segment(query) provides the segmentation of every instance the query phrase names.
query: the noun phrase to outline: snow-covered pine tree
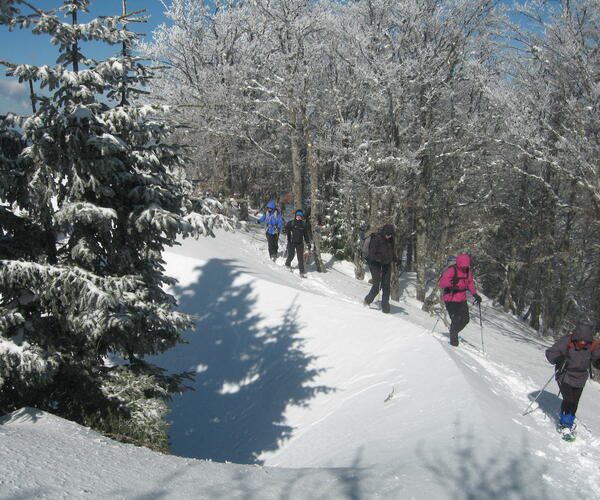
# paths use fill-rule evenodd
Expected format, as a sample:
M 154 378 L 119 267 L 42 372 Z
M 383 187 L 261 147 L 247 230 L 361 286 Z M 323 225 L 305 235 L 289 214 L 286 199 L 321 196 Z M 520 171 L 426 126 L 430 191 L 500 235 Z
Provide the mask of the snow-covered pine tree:
M 181 341 L 180 333 L 191 326 L 190 318 L 174 310 L 177 301 L 162 288 L 172 282 L 164 273 L 163 250 L 174 243 L 178 235 L 211 234 L 211 227 L 224 220 L 206 204 L 199 207 L 201 214 L 193 213 L 188 184 L 176 174 L 183 161 L 178 147 L 165 141 L 174 128 L 163 117 L 170 108 L 133 104 L 152 73 L 143 61 L 123 49 L 114 57 L 98 62 L 82 54 L 81 42 L 96 41 L 128 47 L 137 36 L 123 27 L 131 18 L 117 15 L 80 24 L 77 16 L 89 8 L 89 0 L 68 0 L 53 14 L 37 12 L 32 24 L 34 34 L 49 34 L 60 52 L 55 67 L 6 64 L 9 75 L 48 88 L 49 97 L 37 96 L 37 113 L 20 119 L 8 116 L 22 128 L 24 143 L 13 138 L 14 154 L 2 157 L 2 169 L 14 172 L 7 187 L 0 192 L 2 202 L 0 278 L 0 400 L 6 412 L 27 404 L 112 432 L 164 447 L 166 443 L 165 417 L 169 395 L 184 388 L 185 374 L 169 375 L 143 358 L 163 352 Z M 111 107 L 105 101 L 121 103 Z

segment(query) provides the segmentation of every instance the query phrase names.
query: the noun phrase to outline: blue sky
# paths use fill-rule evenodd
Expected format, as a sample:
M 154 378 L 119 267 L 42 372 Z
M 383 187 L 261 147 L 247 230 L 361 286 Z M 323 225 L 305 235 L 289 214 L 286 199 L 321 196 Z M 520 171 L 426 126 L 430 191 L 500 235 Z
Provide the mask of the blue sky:
M 10 31 L 4 26 L 0 26 L 0 60 L 5 60 L 19 64 L 24 63 L 38 65 L 54 65 L 57 54 L 56 47 L 50 44 L 49 37 L 31 35 L 30 29 Z M 25 84 L 19 84 L 15 78 L 6 78 L 4 69 L 0 66 L 0 115 L 10 111 L 22 114 L 28 114 L 32 111 L 29 99 L 29 90 Z M 131 30 L 145 34 L 151 38 L 152 31 L 160 24 L 168 22 L 163 13 L 165 9 L 161 0 L 127 0 L 127 7 L 130 12 L 144 9 L 150 17 L 147 23 L 131 25 Z M 119 14 L 122 12 L 122 0 L 97 0 L 92 2 L 89 15 L 82 19 L 83 23 L 95 17 Z M 84 52 L 93 57 L 108 57 L 113 53 L 110 46 L 95 44 L 84 48 Z M 32 4 L 41 9 L 51 9 L 63 4 L 62 0 L 29 0 Z M 170 0 L 165 0 L 166 5 L 170 5 Z

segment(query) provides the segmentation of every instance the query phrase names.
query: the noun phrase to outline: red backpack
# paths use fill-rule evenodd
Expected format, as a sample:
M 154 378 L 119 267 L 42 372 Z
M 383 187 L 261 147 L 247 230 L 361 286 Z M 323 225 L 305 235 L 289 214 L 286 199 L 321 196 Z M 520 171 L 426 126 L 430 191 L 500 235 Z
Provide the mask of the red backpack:
M 591 347 L 590 352 L 593 352 L 596 348 L 598 344 L 598 340 L 594 339 L 590 342 L 585 342 L 584 346 L 579 345 L 580 348 L 585 348 L 586 344 L 591 344 Z M 568 349 L 575 348 L 576 344 L 580 344 L 583 342 L 575 342 L 573 339 L 573 335 L 572 333 L 570 341 L 567 346 Z

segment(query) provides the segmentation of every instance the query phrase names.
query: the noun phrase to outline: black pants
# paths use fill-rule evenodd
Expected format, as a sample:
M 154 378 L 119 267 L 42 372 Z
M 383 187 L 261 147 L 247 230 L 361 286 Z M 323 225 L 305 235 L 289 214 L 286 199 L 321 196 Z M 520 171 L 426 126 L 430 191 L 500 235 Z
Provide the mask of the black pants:
M 565 383 L 561 383 L 559 384 L 563 399 L 561 406 L 561 413 L 575 415 L 578 407 L 579 400 L 582 394 L 583 387 L 574 387 Z
M 469 314 L 468 305 L 466 301 L 460 302 L 445 302 L 446 308 L 449 314 L 451 320 L 450 331 L 450 344 L 456 346 L 458 345 L 458 333 L 463 330 L 465 326 L 469 323 Z
M 272 234 L 266 233 L 267 240 L 268 242 L 268 246 L 269 256 L 273 259 L 277 257 L 278 251 L 278 241 L 279 235 L 278 233 Z
M 286 266 L 290 266 L 296 252 L 298 262 L 298 269 L 303 275 L 305 271 L 304 266 L 304 242 L 296 243 L 288 242 L 287 251 L 287 258 L 285 264 Z
M 370 262 L 369 267 L 372 277 L 372 285 L 371 289 L 363 301 L 370 305 L 378 294 L 380 289 L 382 290 L 382 311 L 389 314 L 390 308 L 389 300 L 390 294 L 391 266 L 390 264 L 382 264 L 375 262 Z

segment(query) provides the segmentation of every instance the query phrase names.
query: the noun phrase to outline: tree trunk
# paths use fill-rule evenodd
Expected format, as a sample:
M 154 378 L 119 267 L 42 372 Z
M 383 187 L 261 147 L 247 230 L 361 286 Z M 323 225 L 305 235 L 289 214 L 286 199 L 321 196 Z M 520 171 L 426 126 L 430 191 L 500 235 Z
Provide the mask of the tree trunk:
M 391 284 L 390 299 L 397 301 L 400 299 L 400 284 L 401 266 L 394 261 L 391 268 Z M 395 257 L 398 262 L 400 262 L 401 257 L 403 249 L 403 243 L 401 244 L 399 240 L 396 240 L 395 251 Z
M 427 244 L 428 244 L 426 231 L 427 227 L 426 214 L 426 201 L 428 184 L 429 168 L 427 159 L 425 157 L 422 162 L 422 171 L 417 189 L 417 194 L 415 202 L 416 224 L 416 267 L 417 276 L 416 283 L 416 299 L 422 302 L 425 302 L 426 286 L 425 282 L 427 269 L 426 266 Z
M 415 216 L 416 250 L 416 270 L 417 274 L 416 287 L 416 296 L 417 300 L 424 302 L 426 291 L 426 261 L 428 241 L 427 240 L 427 215 L 426 211 L 427 207 L 427 197 L 431 180 L 432 171 L 431 159 L 427 150 L 427 139 L 426 135 L 431 126 L 431 104 L 426 103 L 425 93 L 426 88 L 422 88 L 420 97 L 421 109 L 421 114 L 419 118 L 419 123 L 421 131 L 420 144 L 423 151 L 420 160 L 421 171 L 417 179 L 417 184 L 414 210 Z
M 320 255 L 320 227 L 318 223 L 320 206 L 319 178 L 318 164 L 315 157 L 314 148 L 309 134 L 308 119 L 304 111 L 304 130 L 306 146 L 306 157 L 310 178 L 311 204 L 311 214 L 310 219 L 313 239 L 315 264 L 318 272 L 322 273 L 326 271 Z
M 290 120 L 291 132 L 290 139 L 293 180 L 292 181 L 292 190 L 294 197 L 294 206 L 295 210 L 302 209 L 303 198 L 302 173 L 302 165 L 300 155 L 300 149 L 297 116 L 297 109 L 294 100 L 290 97 Z

